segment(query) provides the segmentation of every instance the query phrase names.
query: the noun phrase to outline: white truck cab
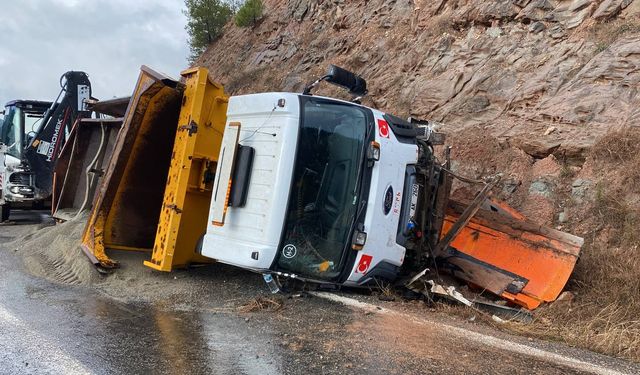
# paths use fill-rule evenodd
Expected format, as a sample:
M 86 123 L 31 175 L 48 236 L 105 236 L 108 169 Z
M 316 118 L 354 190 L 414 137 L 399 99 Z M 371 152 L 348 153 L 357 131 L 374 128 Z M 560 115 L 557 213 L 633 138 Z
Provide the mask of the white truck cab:
M 10 210 L 10 204 L 17 202 L 28 202 L 42 200 L 46 198 L 45 194 L 35 186 L 35 176 L 25 161 L 24 149 L 31 129 L 41 121 L 47 109 L 51 106 L 51 102 L 47 102 L 23 100 L 15 100 L 7 103 L 4 112 L 4 118 L 0 125 L 0 222 L 7 220 Z
M 208 226 L 200 253 L 221 262 L 262 273 L 276 273 L 305 280 L 346 285 L 362 285 L 377 276 L 391 280 L 397 276 L 405 258 L 406 230 L 411 227 L 416 208 L 418 186 L 411 174 L 419 160 L 419 146 L 415 139 L 397 136 L 393 130 L 395 124 L 403 120 L 355 103 L 310 95 L 274 92 L 231 97 L 228 106 L 227 123 L 215 181 Z

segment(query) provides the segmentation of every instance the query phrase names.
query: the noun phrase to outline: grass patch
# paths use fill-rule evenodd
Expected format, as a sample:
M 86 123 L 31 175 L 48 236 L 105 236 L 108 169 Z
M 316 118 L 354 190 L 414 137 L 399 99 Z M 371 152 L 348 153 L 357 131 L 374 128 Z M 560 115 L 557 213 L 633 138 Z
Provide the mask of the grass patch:
M 607 244 L 611 246 L 623 246 L 630 247 L 634 246 L 640 242 L 640 234 L 637 232 L 640 227 L 640 211 L 630 203 L 625 200 L 624 193 L 618 189 L 600 184 L 596 186 L 596 194 L 592 214 L 600 221 L 601 225 L 599 226 L 610 231 L 609 237 Z
M 453 34 L 456 30 L 455 25 L 450 16 L 446 15 L 435 16 L 432 23 L 433 27 L 429 30 L 431 34 L 437 36 L 447 34 Z
M 603 162 L 626 162 L 631 160 L 637 158 L 637 151 L 639 151 L 640 139 L 640 129 L 628 127 L 624 127 L 610 132 L 598 141 L 594 146 L 592 150 L 592 156 L 596 161 Z
M 433 37 L 439 37 L 448 34 L 453 34 L 457 32 L 456 25 L 450 14 L 444 13 L 431 17 L 425 25 L 423 30 L 428 36 Z
M 591 154 L 592 157 L 601 169 L 608 169 L 619 170 L 622 181 L 614 189 L 621 189 L 621 193 L 630 192 L 640 193 L 640 128 L 630 127 L 626 127 L 610 132 L 602 138 L 593 146 Z
M 596 47 L 595 52 L 599 53 L 605 50 L 618 39 L 629 34 L 640 33 L 640 20 L 636 17 L 629 19 L 616 19 L 611 21 L 595 24 L 590 28 L 589 33 L 590 38 L 595 42 Z
M 547 339 L 559 339 L 568 343 L 607 354 L 640 361 L 640 276 L 640 203 L 637 198 L 640 194 L 640 129 L 624 128 L 609 133 L 598 141 L 591 150 L 596 182 L 594 194 L 580 224 L 588 227 L 582 252 L 567 289 L 575 293 L 576 297 L 572 302 L 559 302 L 545 306 L 536 311 L 536 321 L 531 326 L 516 326 L 514 330 Z
M 571 168 L 568 162 L 564 161 L 563 161 L 561 165 L 561 169 L 559 175 L 560 178 L 564 180 L 573 177 L 574 173 Z

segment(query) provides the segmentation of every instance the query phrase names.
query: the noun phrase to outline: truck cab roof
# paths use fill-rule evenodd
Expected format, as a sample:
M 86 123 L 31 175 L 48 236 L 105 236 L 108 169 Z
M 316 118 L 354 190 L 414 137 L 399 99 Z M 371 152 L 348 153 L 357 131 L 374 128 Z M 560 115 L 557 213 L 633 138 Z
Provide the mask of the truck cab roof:
M 52 102 L 32 100 L 13 100 L 6 103 L 5 107 L 17 107 L 22 109 L 27 113 L 42 113 L 51 107 Z

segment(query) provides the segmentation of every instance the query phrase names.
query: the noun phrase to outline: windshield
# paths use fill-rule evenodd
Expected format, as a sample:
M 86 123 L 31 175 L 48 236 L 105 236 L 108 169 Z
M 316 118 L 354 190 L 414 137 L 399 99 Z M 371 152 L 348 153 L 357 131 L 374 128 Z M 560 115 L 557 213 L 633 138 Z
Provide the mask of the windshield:
M 308 277 L 327 280 L 337 277 L 342 269 L 343 253 L 351 243 L 350 239 L 351 229 L 356 215 L 358 200 L 358 183 L 361 170 L 367 123 L 367 117 L 364 109 L 356 106 L 311 98 L 304 102 L 301 125 L 292 185 L 285 226 L 285 232 L 278 263 L 279 268 Z
M 4 119 L 2 126 L 0 142 L 8 146 L 7 154 L 11 155 L 17 158 L 21 158 L 23 135 L 23 126 L 24 118 L 22 110 L 19 108 L 11 106 L 7 108 L 7 112 Z

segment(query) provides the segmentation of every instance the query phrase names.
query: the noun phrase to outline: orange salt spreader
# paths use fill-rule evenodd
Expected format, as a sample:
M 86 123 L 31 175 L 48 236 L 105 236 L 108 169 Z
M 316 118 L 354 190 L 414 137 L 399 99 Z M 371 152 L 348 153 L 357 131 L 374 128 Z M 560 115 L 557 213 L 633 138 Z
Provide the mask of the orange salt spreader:
M 449 244 L 435 254 L 454 276 L 495 294 L 507 300 L 531 310 L 537 308 L 541 303 L 554 301 L 560 294 L 571 274 L 578 258 L 583 239 L 573 235 L 536 224 L 505 204 L 488 198 L 477 211 L 451 240 Z M 442 229 L 442 240 L 451 231 L 469 206 L 462 203 L 450 200 L 447 207 Z

